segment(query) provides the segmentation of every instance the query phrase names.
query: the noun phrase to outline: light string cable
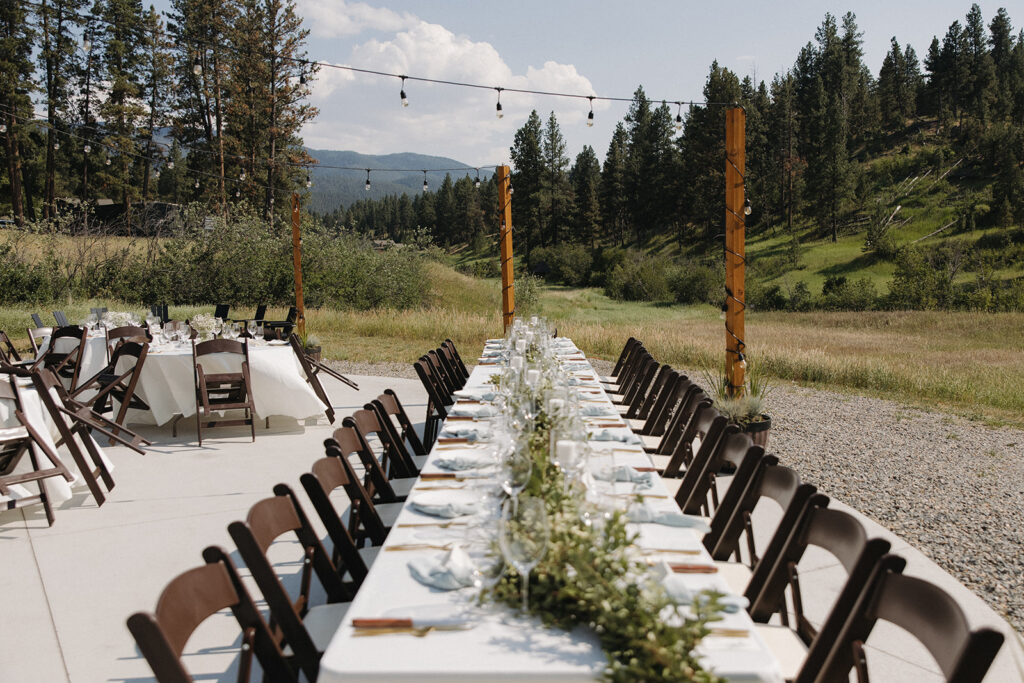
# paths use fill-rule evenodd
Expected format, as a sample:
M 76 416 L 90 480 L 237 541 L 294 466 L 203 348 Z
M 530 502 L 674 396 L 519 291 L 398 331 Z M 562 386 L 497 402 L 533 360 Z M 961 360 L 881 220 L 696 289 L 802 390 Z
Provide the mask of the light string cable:
M 736 361 L 746 370 L 745 344 L 744 340 L 738 336 L 730 326 L 727 312 L 729 298 L 741 307 L 738 313 L 743 313 L 747 308 L 745 301 L 738 298 L 727 284 L 725 286 L 726 300 L 723 306 L 723 310 L 726 314 L 726 331 L 736 342 L 736 349 L 727 349 L 727 352 L 736 354 Z M 726 211 L 732 215 L 745 230 L 746 224 L 746 215 L 751 214 L 751 207 L 746 195 L 746 182 L 745 175 L 740 170 L 727 152 L 725 158 L 734 171 L 738 174 L 744 190 L 744 206 L 743 215 L 739 214 L 726 204 Z M 724 248 L 727 259 L 730 255 L 738 260 L 738 264 L 746 266 L 748 262 L 746 257 L 729 248 L 728 241 L 725 239 Z M 735 388 L 731 383 L 731 378 L 727 377 L 726 380 L 731 388 Z M 726 234 L 722 233 L 721 237 L 725 238 Z

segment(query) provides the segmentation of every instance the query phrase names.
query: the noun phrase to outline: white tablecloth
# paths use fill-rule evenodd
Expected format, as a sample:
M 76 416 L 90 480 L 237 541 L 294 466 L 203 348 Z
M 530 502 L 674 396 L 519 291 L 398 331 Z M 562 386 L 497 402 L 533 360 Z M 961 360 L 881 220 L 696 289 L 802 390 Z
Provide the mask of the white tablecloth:
M 249 353 L 251 386 L 256 413 L 259 417 L 286 416 L 303 419 L 321 414 L 325 408 L 308 383 L 301 366 L 290 345 L 268 345 L 250 342 Z M 165 424 L 178 415 L 187 417 L 195 415 L 195 391 L 191 345 L 171 343 L 151 345 L 135 392 L 151 407 L 151 411 L 129 411 L 128 423 L 146 423 Z M 92 377 L 106 365 L 105 336 L 89 336 L 83 356 L 80 382 Z M 237 372 L 240 368 L 239 355 L 217 354 L 204 357 L 202 361 L 206 373 Z M 58 350 L 63 351 L 62 345 L 72 346 L 72 341 L 58 340 Z M 40 353 L 50 341 L 47 337 Z
M 429 588 L 412 579 L 407 565 L 412 552 L 381 552 L 321 660 L 319 682 L 326 683 L 357 681 L 389 682 L 496 681 L 592 681 L 600 677 L 607 660 L 594 634 L 584 627 L 571 632 L 544 628 L 538 620 L 519 618 L 503 608 L 477 607 L 485 616 L 470 630 L 432 633 L 423 638 L 400 635 L 353 637 L 352 619 L 402 615 L 419 606 L 456 609 L 467 605 L 474 589 L 444 592 Z M 748 614 L 727 614 L 716 626 L 749 630 L 750 638 L 707 638 L 702 646 L 707 667 L 729 680 L 782 681 L 777 662 L 753 628 Z M 690 529 L 645 524 L 638 544 L 653 547 L 685 547 L 700 551 L 702 556 L 673 556 L 673 561 L 710 561 L 697 533 Z M 404 507 L 384 546 L 413 542 L 444 543 L 459 539 L 457 535 L 440 540 L 418 528 L 399 528 L 401 524 L 438 520 Z M 616 463 L 624 457 L 638 466 L 652 466 L 640 447 L 614 442 L 593 442 L 594 449 L 616 449 Z M 695 589 L 712 588 L 728 593 L 727 585 L 717 574 L 687 575 Z M 489 377 L 498 370 L 493 366 L 476 366 L 467 384 L 467 389 L 484 388 Z M 679 510 L 673 499 L 647 499 L 650 505 Z M 661 479 L 645 493 L 667 495 Z M 436 447 L 423 471 L 442 471 L 431 464 L 438 452 Z M 593 398 L 610 403 L 603 393 Z M 635 453 L 622 455 L 621 449 L 633 449 Z M 615 484 L 627 492 L 631 484 Z M 581 373 L 596 377 L 591 369 Z M 457 451 L 445 450 L 444 455 L 450 456 Z
M 75 480 L 69 484 L 63 477 L 52 477 L 44 480 L 45 490 L 52 504 L 57 505 L 72 498 L 72 486 L 84 485 L 73 458 L 71 458 L 66 446 L 56 449 L 54 440 L 60 437 L 57 426 L 44 406 L 35 388 L 19 379 L 19 393 L 23 409 L 27 420 L 51 450 L 55 451 L 69 471 L 75 476 Z M 0 400 L 0 427 L 13 427 L 19 424 L 14 414 L 13 400 Z M 37 485 L 33 483 L 26 486 L 16 485 L 11 487 L 12 497 L 19 498 L 38 494 Z M 96 441 L 90 436 L 109 470 L 113 471 L 114 467 Z M 26 453 L 16 471 L 29 471 L 30 462 Z M 80 442 L 79 447 L 88 463 L 90 457 L 84 446 Z M 39 463 L 41 470 L 50 468 L 45 459 L 41 458 Z M 52 392 L 55 400 L 59 402 L 56 392 Z M 6 497 L 0 496 L 0 502 L 5 501 Z

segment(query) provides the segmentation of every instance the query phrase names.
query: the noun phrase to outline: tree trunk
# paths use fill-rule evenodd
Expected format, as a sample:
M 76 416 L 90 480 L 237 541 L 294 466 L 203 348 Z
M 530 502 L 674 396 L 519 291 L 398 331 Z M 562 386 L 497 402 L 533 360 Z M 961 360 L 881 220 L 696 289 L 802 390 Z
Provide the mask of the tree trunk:
M 22 226 L 24 222 L 24 214 L 22 200 L 22 179 L 20 153 L 18 142 L 15 136 L 15 120 L 12 114 L 8 114 L 7 127 L 5 138 L 5 142 L 8 161 L 8 176 L 10 181 L 12 210 L 18 226 Z
M 223 119 L 219 62 L 215 55 L 213 64 L 214 70 L 215 104 L 215 112 L 216 132 L 218 143 L 219 181 L 219 189 L 222 211 L 226 218 L 227 206 L 227 200 L 225 184 L 225 169 L 223 139 Z

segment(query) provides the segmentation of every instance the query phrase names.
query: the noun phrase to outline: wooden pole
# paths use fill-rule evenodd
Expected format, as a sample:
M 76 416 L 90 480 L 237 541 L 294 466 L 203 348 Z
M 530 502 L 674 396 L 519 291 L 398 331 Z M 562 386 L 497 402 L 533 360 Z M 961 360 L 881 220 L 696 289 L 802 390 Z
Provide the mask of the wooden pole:
M 303 295 L 302 280 L 301 249 L 301 217 L 299 197 L 298 193 L 293 193 L 291 198 L 292 202 L 292 237 L 293 259 L 296 305 L 298 312 L 296 325 L 300 335 L 305 335 L 305 321 Z
M 515 311 L 512 229 L 511 198 L 511 179 L 509 166 L 502 165 L 497 167 L 498 193 L 500 221 L 500 261 L 502 280 L 502 309 L 503 325 L 506 332 L 512 323 Z
M 745 190 L 744 186 L 745 164 L 745 111 L 739 107 L 726 110 L 726 162 L 725 167 L 726 231 L 726 250 L 725 259 L 726 281 L 726 344 L 725 375 L 732 396 L 743 392 L 745 363 L 739 362 L 744 355 L 745 263 Z

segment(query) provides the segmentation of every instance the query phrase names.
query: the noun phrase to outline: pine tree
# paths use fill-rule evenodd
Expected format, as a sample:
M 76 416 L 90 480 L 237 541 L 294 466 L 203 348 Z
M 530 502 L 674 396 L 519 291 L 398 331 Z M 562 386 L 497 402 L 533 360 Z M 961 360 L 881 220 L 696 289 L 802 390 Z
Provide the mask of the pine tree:
M 566 147 L 556 116 L 552 110 L 542 132 L 542 152 L 544 169 L 541 179 L 541 223 L 547 227 L 542 236 L 542 242 L 547 245 L 560 245 L 560 230 L 567 222 L 572 212 L 572 195 L 567 173 L 569 161 L 565 153 Z
M 797 140 L 799 133 L 795 78 L 790 72 L 782 76 L 776 76 L 772 83 L 768 127 L 768 136 L 770 147 L 770 166 L 766 178 L 768 209 L 786 223 L 788 233 L 793 234 L 794 218 L 802 201 L 804 171 L 807 165 L 799 155 Z
M 16 222 L 20 225 L 24 222 L 25 208 L 23 193 L 23 173 L 22 150 L 28 135 L 28 127 L 23 125 L 32 115 L 30 96 L 33 67 L 31 59 L 34 32 L 30 23 L 26 7 L 20 3 L 5 2 L 0 7 L 0 120 L 3 124 L 4 150 L 6 157 L 11 206 Z
M 588 244 L 592 247 L 596 247 L 596 240 L 600 227 L 601 217 L 599 191 L 601 176 L 600 164 L 592 147 L 586 144 L 577 156 L 569 173 L 569 177 L 575 199 L 575 209 L 573 217 L 573 240 Z
M 171 78 L 173 59 L 171 52 L 172 44 L 166 35 L 164 23 L 152 6 L 143 16 L 143 26 L 144 36 L 141 87 L 141 95 L 147 106 L 147 119 L 144 134 L 146 141 L 144 156 L 148 159 L 155 157 L 154 136 L 157 130 L 168 122 L 170 101 L 168 95 L 173 85 Z M 143 201 L 149 201 L 152 164 L 148 161 L 143 165 L 142 194 Z M 177 160 L 171 159 L 171 167 L 176 166 Z
M 907 66 L 904 60 L 904 54 L 896 38 L 892 36 L 889 50 L 883 61 L 878 80 L 878 94 L 883 126 L 886 130 L 893 131 L 901 130 L 905 125 L 907 113 L 910 108 L 911 88 L 907 80 Z
M 541 232 L 540 225 L 540 201 L 544 170 L 544 161 L 542 147 L 542 124 L 539 116 L 534 109 L 525 123 L 515 134 L 510 156 L 513 168 L 512 183 L 515 190 L 515 197 L 512 203 L 512 218 L 515 231 L 523 240 L 525 262 L 529 264 L 530 252 Z
M 623 124 L 619 121 L 614 131 L 606 154 L 601 176 L 600 193 L 603 226 L 607 237 L 621 244 L 625 244 L 627 218 L 626 185 L 628 172 L 627 161 L 627 153 L 628 135 Z
M 992 57 L 989 53 L 986 29 L 980 8 L 977 4 L 973 4 L 967 16 L 964 34 L 965 57 L 967 62 L 966 69 L 969 76 L 968 81 L 965 85 L 965 105 L 976 120 L 983 124 L 989 120 L 989 111 L 996 94 L 995 87 L 996 83 L 995 70 Z
M 994 66 L 996 81 L 993 106 L 993 113 L 999 119 L 1006 119 L 1012 111 L 1013 69 L 1013 60 L 1014 40 L 1012 23 L 1005 8 L 999 8 L 996 15 L 989 24 L 990 35 L 989 40 L 991 58 Z

